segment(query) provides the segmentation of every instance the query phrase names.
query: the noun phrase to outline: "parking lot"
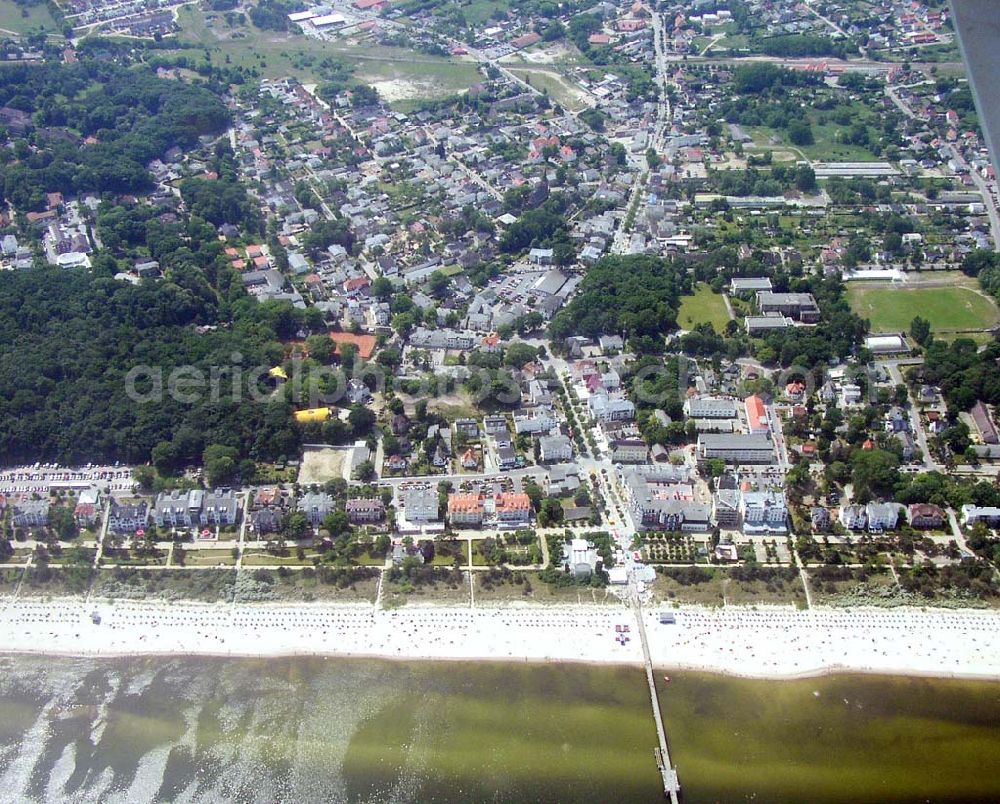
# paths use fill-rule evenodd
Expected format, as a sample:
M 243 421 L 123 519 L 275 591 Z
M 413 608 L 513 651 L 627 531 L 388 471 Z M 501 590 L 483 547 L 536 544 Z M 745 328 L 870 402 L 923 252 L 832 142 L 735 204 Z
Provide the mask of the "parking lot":
M 130 467 L 120 466 L 108 466 L 62 467 L 56 464 L 36 464 L 31 466 L 8 469 L 0 472 L 0 494 L 8 495 L 37 493 L 48 494 L 59 490 L 80 489 L 96 486 L 108 491 L 133 491 L 136 485 Z

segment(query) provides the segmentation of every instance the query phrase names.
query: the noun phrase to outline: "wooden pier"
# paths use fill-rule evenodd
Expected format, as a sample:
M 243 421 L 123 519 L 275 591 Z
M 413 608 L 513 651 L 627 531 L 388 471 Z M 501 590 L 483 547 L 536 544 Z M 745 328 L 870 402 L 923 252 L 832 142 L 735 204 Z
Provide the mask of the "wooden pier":
M 637 597 L 633 597 L 636 613 L 636 617 L 649 689 L 654 720 L 656 727 L 659 745 L 653 752 L 662 778 L 665 797 L 669 798 L 671 804 L 679 804 L 680 784 L 676 768 L 671 763 L 665 730 L 661 714 L 653 670 L 642 613 L 642 609 Z

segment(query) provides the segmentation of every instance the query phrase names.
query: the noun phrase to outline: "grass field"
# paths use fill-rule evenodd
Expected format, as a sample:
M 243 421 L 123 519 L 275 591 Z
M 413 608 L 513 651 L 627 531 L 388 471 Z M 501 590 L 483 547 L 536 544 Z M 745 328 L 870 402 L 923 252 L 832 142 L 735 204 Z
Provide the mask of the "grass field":
M 879 159 L 868 148 L 839 141 L 839 139 L 849 128 L 830 122 L 821 124 L 811 117 L 814 142 L 810 145 L 798 146 L 791 144 L 786 131 L 763 127 L 745 127 L 754 140 L 754 150 L 765 150 L 779 148 L 799 155 L 812 161 L 875 161 Z
M 52 16 L 46 3 L 41 3 L 30 6 L 20 6 L 11 0 L 0 0 L 0 29 L 16 33 L 30 33 L 41 31 L 52 34 L 62 33 Z
M 236 561 L 232 554 L 232 549 L 217 549 L 209 548 L 207 549 L 193 549 L 185 550 L 184 562 L 184 566 L 190 567 L 195 566 L 213 566 L 224 565 L 228 566 L 235 565 Z
M 552 100 L 572 112 L 582 111 L 591 105 L 586 102 L 587 94 L 571 80 L 550 69 L 517 67 L 509 66 L 509 71 L 536 89 L 546 92 Z
M 459 4 L 459 8 L 467 22 L 471 25 L 482 25 L 496 15 L 504 16 L 510 10 L 511 4 L 505 0 L 471 0 L 471 2 L 464 2 Z
M 678 314 L 678 324 L 682 329 L 689 330 L 698 324 L 711 323 L 717 333 L 722 333 L 730 319 L 724 298 L 721 294 L 713 293 L 709 285 L 704 282 L 696 286 L 694 295 L 682 297 L 681 304 Z
M 849 283 L 847 291 L 848 300 L 852 308 L 859 316 L 870 320 L 872 331 L 898 331 L 907 329 L 915 316 L 919 315 L 928 320 L 935 332 L 963 330 L 981 330 L 996 325 L 1000 320 L 1000 312 L 992 300 L 968 288 L 962 287 L 905 287 L 855 283 Z
M 182 30 L 180 40 L 205 47 L 212 53 L 215 61 L 260 71 L 261 76 L 274 78 L 290 76 L 306 82 L 317 82 L 322 79 L 317 65 L 328 56 L 354 66 L 357 80 L 375 86 L 388 102 L 401 105 L 462 92 L 483 78 L 474 63 L 431 56 L 400 48 L 378 46 L 358 38 L 334 42 L 323 42 L 297 34 L 262 31 L 252 26 L 229 26 L 221 14 L 205 13 L 197 6 L 186 6 L 177 13 Z M 184 54 L 190 58 L 198 58 L 199 52 L 187 50 Z

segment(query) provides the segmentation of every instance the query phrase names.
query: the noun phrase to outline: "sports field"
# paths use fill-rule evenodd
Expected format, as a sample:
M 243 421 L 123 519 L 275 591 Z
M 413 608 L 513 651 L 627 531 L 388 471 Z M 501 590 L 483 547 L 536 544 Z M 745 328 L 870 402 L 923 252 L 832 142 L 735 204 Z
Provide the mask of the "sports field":
M 709 285 L 704 282 L 696 286 L 694 295 L 681 297 L 681 304 L 678 314 L 678 324 L 681 329 L 689 330 L 694 328 L 697 324 L 711 323 L 717 333 L 722 333 L 729 321 L 730 317 L 722 294 L 713 293 Z
M 907 330 L 914 317 L 921 316 L 930 322 L 934 331 L 982 330 L 1000 324 L 1000 312 L 994 302 L 986 296 L 966 287 L 908 287 L 855 283 L 849 283 L 847 290 L 848 300 L 854 312 L 870 321 L 873 332 Z

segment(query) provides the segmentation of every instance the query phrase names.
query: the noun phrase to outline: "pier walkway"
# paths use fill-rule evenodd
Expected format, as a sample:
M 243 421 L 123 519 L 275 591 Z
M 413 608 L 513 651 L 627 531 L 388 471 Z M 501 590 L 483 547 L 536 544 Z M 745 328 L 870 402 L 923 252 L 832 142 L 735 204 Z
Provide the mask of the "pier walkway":
M 654 720 L 656 727 L 659 745 L 654 752 L 662 778 L 665 796 L 669 798 L 672 804 L 679 804 L 680 783 L 676 769 L 671 762 L 668 747 L 665 729 L 660 709 L 646 633 L 641 604 L 633 590 L 633 600 L 649 689 Z

